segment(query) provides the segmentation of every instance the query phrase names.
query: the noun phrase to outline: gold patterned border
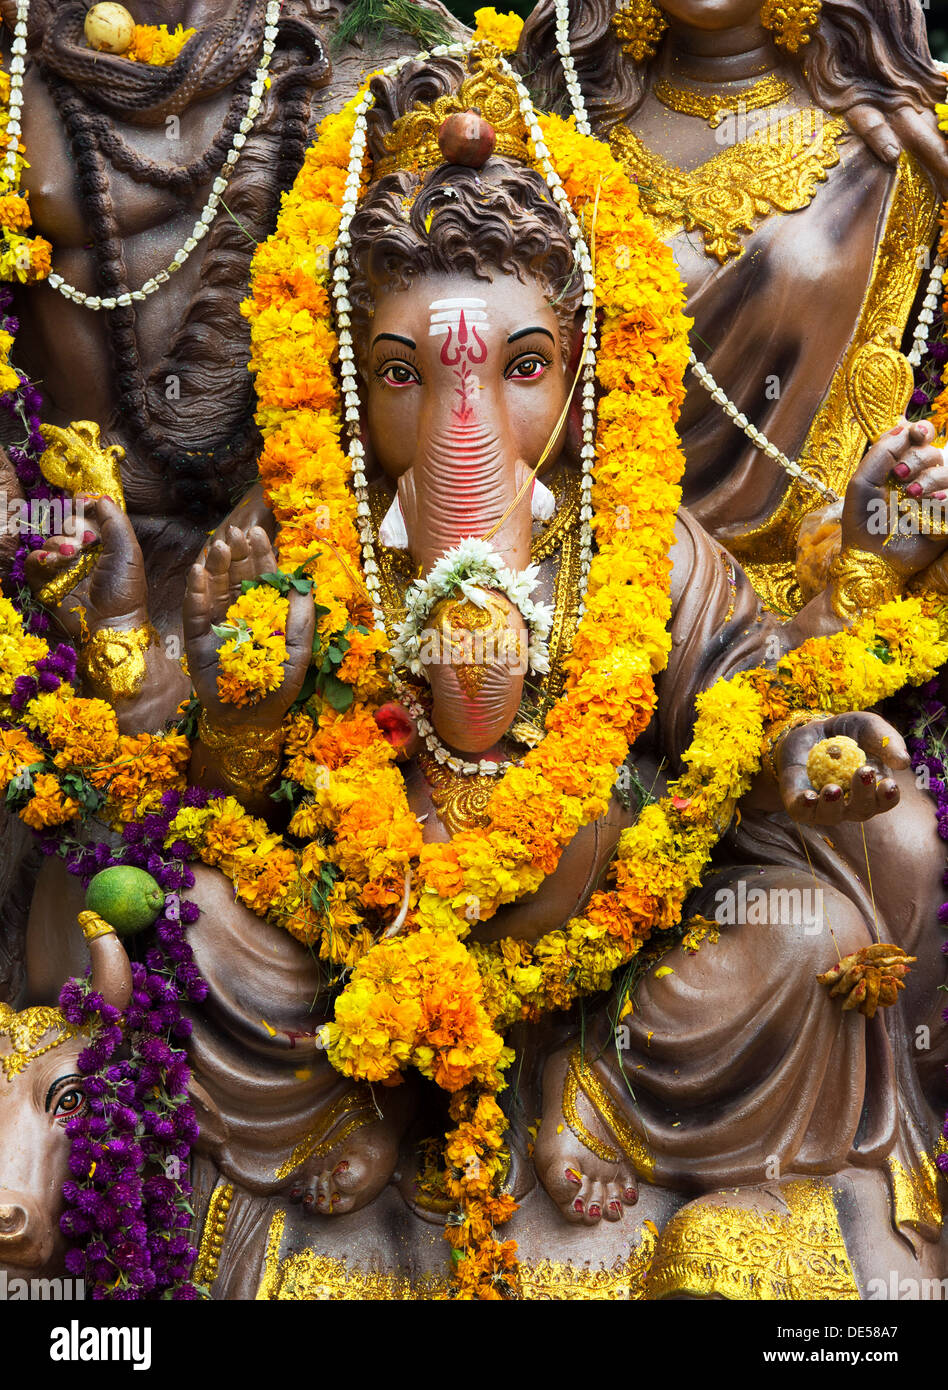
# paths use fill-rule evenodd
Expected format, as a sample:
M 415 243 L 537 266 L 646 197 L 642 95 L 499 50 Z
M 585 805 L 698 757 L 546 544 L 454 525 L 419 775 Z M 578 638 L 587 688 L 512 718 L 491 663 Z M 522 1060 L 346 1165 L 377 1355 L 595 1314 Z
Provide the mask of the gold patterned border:
M 653 1301 L 677 1295 L 705 1298 L 715 1296 L 741 1301 L 860 1300 L 860 1294 L 839 1225 L 832 1191 L 822 1179 L 790 1181 L 781 1191 L 788 1208 L 787 1214 L 713 1205 L 700 1199 L 679 1211 L 667 1224 L 658 1242 L 646 1285 L 646 1298 Z

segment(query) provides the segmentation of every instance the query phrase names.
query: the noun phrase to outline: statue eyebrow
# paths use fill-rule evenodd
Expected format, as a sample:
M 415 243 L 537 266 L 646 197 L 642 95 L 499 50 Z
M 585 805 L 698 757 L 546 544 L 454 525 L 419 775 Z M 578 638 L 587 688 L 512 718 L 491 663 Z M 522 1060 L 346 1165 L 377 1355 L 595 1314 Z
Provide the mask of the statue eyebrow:
M 507 343 L 511 344 L 520 339 L 529 335 L 538 333 L 543 334 L 555 343 L 554 335 L 548 330 L 539 326 L 525 327 L 508 336 Z
M 408 347 L 413 350 L 417 350 L 415 341 L 407 337 L 390 333 L 382 333 L 377 335 L 372 344 L 373 348 L 379 342 L 384 340 L 397 342 Z

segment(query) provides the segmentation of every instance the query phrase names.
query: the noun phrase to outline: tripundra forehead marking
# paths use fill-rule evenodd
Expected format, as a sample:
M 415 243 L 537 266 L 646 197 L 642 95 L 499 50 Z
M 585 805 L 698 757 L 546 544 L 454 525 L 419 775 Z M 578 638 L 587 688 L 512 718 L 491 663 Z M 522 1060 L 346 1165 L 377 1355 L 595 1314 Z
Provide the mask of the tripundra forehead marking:
M 0 1037 L 5 1037 L 10 1041 L 13 1051 L 7 1055 L 0 1056 L 0 1065 L 10 1082 L 32 1061 L 77 1035 L 79 1030 L 71 1026 L 59 1010 L 48 1005 L 28 1008 L 18 1013 L 5 1003 L 0 1003 Z M 36 1046 L 44 1036 L 55 1029 L 57 1035 L 43 1047 Z
M 486 301 L 481 298 L 471 297 L 438 299 L 429 305 L 430 319 L 429 336 L 439 336 L 449 333 L 457 334 L 463 319 L 467 325 L 485 331 L 490 327 L 486 311 Z

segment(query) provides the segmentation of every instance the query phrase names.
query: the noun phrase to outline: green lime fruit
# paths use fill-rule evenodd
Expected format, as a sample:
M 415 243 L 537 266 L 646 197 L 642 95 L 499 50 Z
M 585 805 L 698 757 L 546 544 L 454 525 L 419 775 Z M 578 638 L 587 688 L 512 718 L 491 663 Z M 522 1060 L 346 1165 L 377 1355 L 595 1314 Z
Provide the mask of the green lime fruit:
M 113 927 L 120 937 L 134 935 L 152 925 L 164 907 L 165 895 L 156 880 L 144 870 L 131 866 L 116 866 L 99 872 L 90 882 L 86 895 L 86 908 L 96 913 Z

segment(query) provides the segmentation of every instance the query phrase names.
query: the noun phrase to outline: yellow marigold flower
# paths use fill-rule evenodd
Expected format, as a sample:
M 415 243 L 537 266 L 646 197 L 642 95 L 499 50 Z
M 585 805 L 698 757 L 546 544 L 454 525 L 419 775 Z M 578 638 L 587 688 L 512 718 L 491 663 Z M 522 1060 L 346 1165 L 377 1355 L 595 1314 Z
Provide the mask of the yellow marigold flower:
M 217 686 L 221 700 L 240 706 L 247 706 L 258 702 L 282 684 L 287 656 L 286 634 L 289 600 L 270 585 L 258 585 L 237 598 L 227 611 L 222 627 L 225 633 L 234 632 L 219 648 Z
M 502 52 L 514 52 L 518 46 L 524 22 L 522 18 L 514 12 L 499 13 L 494 7 L 482 7 L 474 12 L 475 25 L 474 42 L 493 42 Z
M 18 812 L 19 817 L 34 830 L 42 830 L 66 823 L 79 815 L 81 808 L 77 801 L 63 793 L 56 777 L 48 772 L 36 775 L 33 784 L 33 796 Z
M 178 57 L 182 48 L 197 31 L 193 28 L 184 29 L 179 23 L 173 31 L 162 25 L 135 25 L 130 47 L 123 56 L 132 61 L 141 62 L 156 66 L 164 66 L 172 64 Z

